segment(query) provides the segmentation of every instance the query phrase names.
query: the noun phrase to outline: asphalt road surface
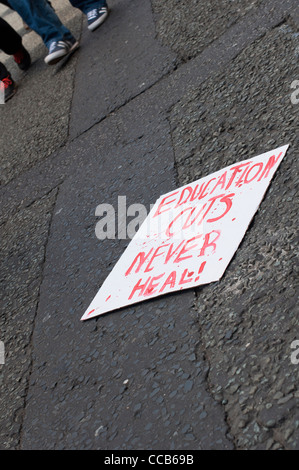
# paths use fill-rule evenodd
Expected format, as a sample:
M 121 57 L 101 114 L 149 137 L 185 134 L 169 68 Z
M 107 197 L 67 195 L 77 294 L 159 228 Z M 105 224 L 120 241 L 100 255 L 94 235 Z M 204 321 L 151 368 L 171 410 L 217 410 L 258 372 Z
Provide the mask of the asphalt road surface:
M 0 106 L 1 146 L 1 291 L 0 340 L 5 349 L 5 363 L 0 365 L 0 449 L 100 449 L 104 450 L 299 449 L 299 364 L 292 357 L 294 341 L 299 340 L 297 235 L 298 219 L 298 123 L 299 101 L 294 82 L 299 80 L 299 13 L 297 0 L 210 1 L 188 0 L 110 0 L 111 16 L 94 34 L 87 30 L 85 18 L 66 1 L 52 0 L 58 14 L 80 40 L 80 49 L 68 60 L 49 68 L 43 61 L 47 50 L 36 33 L 25 31 L 19 16 L 1 5 L 0 15 L 18 29 L 34 63 L 26 73 L 20 72 L 12 58 L 0 53 L 0 60 L 5 62 L 18 84 L 18 92 L 8 103 Z M 149 207 L 160 195 L 237 162 L 289 143 L 290 147 L 237 252 L 219 282 L 149 300 L 84 322 L 79 320 L 130 241 L 126 239 L 97 240 L 95 208 L 105 202 L 117 207 L 118 196 L 126 196 L 128 205 L 138 203 Z

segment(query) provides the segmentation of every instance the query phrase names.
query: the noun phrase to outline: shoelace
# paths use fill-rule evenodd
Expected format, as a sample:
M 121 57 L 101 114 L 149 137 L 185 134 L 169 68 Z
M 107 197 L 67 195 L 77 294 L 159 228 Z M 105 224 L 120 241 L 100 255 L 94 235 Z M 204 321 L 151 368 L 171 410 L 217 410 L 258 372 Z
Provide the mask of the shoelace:
M 19 64 L 24 60 L 24 54 L 22 50 L 19 51 L 15 54 L 13 56 L 16 63 Z
M 3 82 L 4 86 L 5 89 L 9 87 L 13 83 L 10 77 L 6 77 L 2 79 L 2 84 Z
M 97 17 L 98 11 L 98 9 L 94 9 L 90 11 L 87 13 L 87 17 L 89 21 L 90 20 L 96 17 Z
M 56 49 L 58 43 L 56 42 L 52 42 L 50 45 L 49 49 L 49 53 L 52 53 L 54 49 Z

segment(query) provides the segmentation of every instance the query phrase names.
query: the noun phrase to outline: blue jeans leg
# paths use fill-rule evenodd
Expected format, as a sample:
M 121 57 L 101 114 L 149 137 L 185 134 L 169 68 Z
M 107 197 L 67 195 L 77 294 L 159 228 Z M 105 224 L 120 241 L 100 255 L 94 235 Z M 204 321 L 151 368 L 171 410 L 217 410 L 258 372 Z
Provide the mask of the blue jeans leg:
M 86 14 L 90 11 L 96 8 L 99 8 L 107 5 L 106 0 L 69 0 L 73 7 L 78 8 L 85 14 Z
M 74 39 L 72 34 L 61 22 L 57 15 L 49 5 L 46 0 L 9 0 L 10 5 L 17 11 L 25 22 L 39 35 L 40 35 L 46 46 L 48 48 L 53 41 L 64 40 L 70 40 Z

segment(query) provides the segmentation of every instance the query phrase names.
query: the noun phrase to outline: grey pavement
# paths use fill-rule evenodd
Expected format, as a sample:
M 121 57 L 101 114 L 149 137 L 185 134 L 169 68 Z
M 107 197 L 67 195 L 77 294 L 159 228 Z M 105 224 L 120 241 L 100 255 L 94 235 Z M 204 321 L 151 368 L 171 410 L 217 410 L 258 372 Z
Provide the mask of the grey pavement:
M 95 33 L 87 31 L 85 18 L 66 1 L 52 0 L 60 16 L 80 40 L 80 49 L 66 62 L 50 68 L 42 62 L 46 49 L 35 32 L 25 32 L 18 16 L 2 6 L 0 12 L 23 36 L 24 43 L 34 59 L 28 73 L 20 73 L 11 58 L 0 54 L 18 83 L 18 93 L 6 104 L 0 106 L 1 144 L 1 293 L 0 340 L 5 344 L 5 364 L 0 366 L 0 449 L 54 449 L 153 450 L 299 449 L 299 365 L 291 363 L 292 341 L 299 340 L 298 315 L 297 217 L 298 123 L 299 104 L 291 102 L 291 83 L 299 79 L 299 43 L 298 2 L 273 0 L 204 2 L 193 0 L 110 0 L 111 15 Z M 95 235 L 95 208 L 103 202 L 117 206 L 117 196 L 127 195 L 127 204 L 141 203 L 148 207 L 162 194 L 240 160 L 254 156 L 290 142 L 290 148 L 225 275 L 219 282 L 174 294 L 163 296 L 81 323 L 80 318 L 130 240 L 98 240 Z

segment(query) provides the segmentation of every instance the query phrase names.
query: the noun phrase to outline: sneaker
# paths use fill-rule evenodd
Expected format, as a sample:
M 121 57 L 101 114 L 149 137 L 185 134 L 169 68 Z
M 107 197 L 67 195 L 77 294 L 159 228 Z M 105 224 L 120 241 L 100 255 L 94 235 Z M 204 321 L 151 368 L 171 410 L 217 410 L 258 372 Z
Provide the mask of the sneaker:
M 26 49 L 22 46 L 20 50 L 18 51 L 13 55 L 14 59 L 18 66 L 21 70 L 25 71 L 30 67 L 31 63 L 31 59 L 30 55 Z
M 102 7 L 98 8 L 92 10 L 87 13 L 87 17 L 88 29 L 91 31 L 93 31 L 103 23 L 106 19 L 108 15 L 108 9 L 107 5 Z
M 79 46 L 79 42 L 74 39 L 72 41 L 68 40 L 53 41 L 50 45 L 49 50 L 49 54 L 46 56 L 44 60 L 46 64 L 50 65 L 54 65 L 64 57 L 76 50 Z
M 4 90 L 4 102 L 7 102 L 16 92 L 17 88 L 15 83 L 11 77 L 10 73 L 7 77 L 3 78 L 0 82 L 0 93 L 3 93 Z

